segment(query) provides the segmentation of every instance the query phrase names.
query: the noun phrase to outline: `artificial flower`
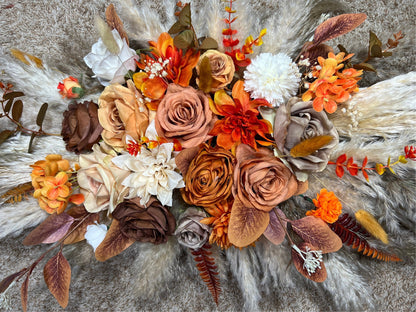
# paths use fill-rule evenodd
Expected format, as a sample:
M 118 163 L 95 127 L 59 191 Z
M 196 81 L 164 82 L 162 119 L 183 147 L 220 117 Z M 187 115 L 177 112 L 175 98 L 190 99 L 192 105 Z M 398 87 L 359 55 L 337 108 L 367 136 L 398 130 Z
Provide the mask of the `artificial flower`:
M 37 181 L 36 183 L 38 177 L 54 176 L 60 171 L 70 171 L 70 165 L 68 159 L 63 159 L 61 155 L 57 154 L 50 154 L 45 157 L 45 160 L 36 161 L 33 165 L 29 165 L 32 167 L 32 172 L 31 174 L 33 187 L 38 189 Z
M 217 119 L 210 109 L 209 99 L 202 91 L 198 91 L 191 87 L 182 87 L 171 83 L 168 88 L 165 96 L 159 104 L 155 119 L 155 125 L 158 135 L 170 141 L 175 139 L 181 144 L 182 148 L 187 148 L 196 146 L 212 137 L 208 134 Z
M 274 125 L 274 138 L 278 149 L 281 154 L 285 155 L 285 159 L 290 165 L 295 172 L 302 172 L 306 173 L 319 172 L 325 169 L 329 160 L 331 153 L 338 144 L 339 135 L 336 129 L 325 113 L 314 111 L 312 101 L 304 102 L 300 99 L 295 97 L 289 100 L 286 105 L 282 105 L 277 110 Z M 302 141 L 322 135 L 328 135 L 333 137 L 332 141 L 312 154 L 304 157 L 294 157 L 290 156 L 290 150 L 296 145 Z
M 233 79 L 235 71 L 235 68 L 233 60 L 229 55 L 223 53 L 216 50 L 209 50 L 202 54 L 196 67 L 197 74 L 200 75 L 200 67 L 202 60 L 206 57 L 208 58 L 211 70 L 211 76 L 212 80 L 211 87 L 211 91 L 215 92 L 226 87 Z M 199 78 L 197 78 L 196 81 L 199 87 Z
M 87 226 L 86 232 L 84 236 L 88 244 L 92 246 L 95 252 L 96 249 L 101 243 L 104 239 L 107 233 L 107 226 L 104 224 L 98 224 L 96 221 L 95 224 L 91 224 Z
M 118 154 L 109 146 L 104 141 L 93 146 L 93 153 L 80 155 L 79 160 L 80 168 L 77 173 L 77 179 L 80 189 L 81 194 L 85 196 L 84 208 L 90 213 L 94 213 L 108 209 L 108 213 L 112 212 L 117 204 L 123 200 L 123 187 L 120 182 L 130 173 L 121 169 L 114 165 L 111 160 Z
M 83 88 L 81 86 L 78 81 L 78 79 L 71 76 L 67 78 L 63 79 L 63 83 L 59 82 L 57 89 L 59 90 L 59 92 L 62 96 L 62 98 L 73 99 L 79 98 L 83 96 L 84 92 Z
M 101 133 L 103 129 L 98 120 L 98 105 L 91 101 L 85 101 L 82 103 L 74 103 L 69 105 L 67 110 L 63 114 L 62 129 L 61 134 L 66 144 L 66 149 L 78 154 L 83 151 L 90 151 L 93 145 L 101 139 Z
M 184 150 L 175 158 L 176 163 L 180 169 L 184 178 L 185 184 L 185 188 L 181 189 L 182 198 L 190 205 L 205 207 L 209 207 L 213 206 L 217 203 L 227 199 L 231 194 L 233 172 L 236 160 L 233 154 L 226 150 L 220 147 L 210 147 L 205 144 L 203 146 Z
M 262 53 L 252 60 L 250 65 L 248 65 L 244 74 L 245 83 L 244 81 L 245 90 L 249 92 L 254 99 L 263 98 L 267 100 L 274 108 L 286 102 L 291 97 L 296 95 L 299 85 L 301 75 L 296 64 L 292 62 L 291 58 L 285 54 L 279 53 L 274 55 L 270 53 Z
M 127 135 L 138 141 L 143 135 L 148 127 L 149 119 L 148 110 L 144 103 L 136 92 L 133 83 L 129 80 L 127 88 L 119 84 L 113 84 L 106 87 L 100 96 L 98 102 L 99 105 L 98 114 L 99 121 L 103 128 L 102 137 L 107 144 L 119 150 L 125 148 Z
M 184 246 L 193 249 L 198 249 L 202 247 L 208 240 L 211 232 L 211 227 L 207 225 L 199 222 L 206 217 L 206 213 L 194 207 L 190 207 L 183 213 L 180 216 L 177 223 L 177 227 L 174 234 L 177 238 L 179 243 Z
M 266 100 L 262 99 L 250 100 L 250 96 L 244 89 L 244 82 L 240 80 L 234 84 L 231 98 L 224 90 L 220 90 L 215 93 L 214 102 L 211 102 L 211 110 L 216 114 L 225 117 L 217 121 L 209 134 L 217 137 L 217 145 L 229 150 L 234 150 L 241 143 L 246 144 L 257 149 L 257 143 L 265 145 L 271 145 L 271 140 L 266 136 L 272 132 L 272 125 L 266 120 L 260 120 L 256 117 L 259 115 L 258 106 L 271 106 Z M 260 135 L 261 139 L 256 139 L 256 135 Z
M 172 206 L 172 193 L 175 188 L 185 187 L 182 176 L 176 171 L 176 166 L 174 158 L 172 158 L 173 143 L 164 143 L 152 149 L 143 149 L 135 156 L 128 154 L 123 154 L 112 159 L 113 163 L 120 168 L 129 171 L 129 175 L 122 181 L 122 185 L 129 191 L 127 198 L 131 198 L 140 197 L 140 203 L 144 206 L 153 194 L 164 205 Z M 146 132 L 146 137 L 152 140 L 158 139 L 153 122 Z
M 107 86 L 113 83 L 125 83 L 124 77 L 128 72 L 129 70 L 134 71 L 136 70 L 136 61 L 138 57 L 136 53 L 133 49 L 130 49 L 125 39 L 120 37 L 120 35 L 116 29 L 112 29 L 112 34 L 117 44 L 118 50 L 117 54 L 111 53 L 101 38 L 93 45 L 90 53 L 84 57 L 84 62 L 90 67 L 101 84 Z
M 306 216 L 313 216 L 319 218 L 328 223 L 333 223 L 338 220 L 338 218 L 342 211 L 342 204 L 333 192 L 329 192 L 325 189 L 322 189 L 318 195 L 317 193 L 317 198 L 312 200 L 317 209 L 315 210 L 310 210 L 306 212 Z
M 122 234 L 139 242 L 149 242 L 155 244 L 165 243 L 167 240 L 167 236 L 174 234 L 176 222 L 174 217 L 170 212 L 168 208 L 163 205 L 154 197 L 150 197 L 146 204 L 146 205 L 141 204 L 141 199 L 136 197 L 120 203 L 113 212 L 113 218 L 119 221 L 119 224 Z

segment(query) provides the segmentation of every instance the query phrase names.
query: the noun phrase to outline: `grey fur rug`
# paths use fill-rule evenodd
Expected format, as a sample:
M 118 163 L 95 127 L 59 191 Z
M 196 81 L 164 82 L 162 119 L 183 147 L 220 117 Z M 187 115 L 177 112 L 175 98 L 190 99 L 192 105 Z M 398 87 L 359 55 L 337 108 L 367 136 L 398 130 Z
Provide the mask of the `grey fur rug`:
M 394 249 L 405 261 L 397 263 L 384 263 L 367 259 L 347 250 L 342 250 L 327 260 L 328 281 L 321 285 L 309 283 L 291 269 L 275 264 L 277 258 L 281 263 L 288 263 L 287 252 L 280 248 L 273 248 L 265 241 L 259 241 L 256 247 L 222 253 L 218 251 L 216 257 L 223 289 L 219 306 L 215 306 L 205 285 L 199 277 L 191 256 L 172 239 L 167 244 L 159 246 L 135 244 L 120 255 L 102 263 L 95 260 L 91 247 L 84 242 L 65 248 L 64 253 L 71 265 L 72 275 L 68 311 L 239 311 L 243 310 L 274 311 L 416 311 L 415 228 L 416 219 L 415 178 L 415 165 L 398 170 L 398 177 L 388 174 L 382 178 L 372 176 L 373 183 L 367 184 L 360 180 L 346 178 L 335 187 L 356 203 L 364 203 L 367 209 L 373 212 L 389 233 Z M 290 27 L 287 33 L 280 36 L 266 35 L 264 49 L 275 41 L 289 42 L 281 48 L 293 55 L 299 47 L 312 33 L 322 13 L 364 12 L 369 16 L 361 27 L 329 44 L 333 46 L 340 43 L 360 56 L 366 53 L 369 29 L 374 31 L 383 42 L 400 30 L 407 35 L 391 57 L 374 63 L 378 70 L 377 74 L 369 74 L 360 86 L 379 84 L 361 91 L 362 96 L 351 100 L 358 106 L 364 107 L 369 103 L 378 103 L 382 109 L 403 107 L 407 114 L 398 126 L 374 117 L 375 129 L 350 134 L 350 142 L 341 146 L 339 150 L 362 156 L 359 147 L 383 162 L 388 155 L 395 156 L 397 146 L 415 144 L 416 98 L 415 7 L 414 0 L 358 0 L 330 1 L 282 0 L 256 1 L 238 0 L 238 4 L 251 6 L 252 15 L 238 19 L 248 22 L 240 28 L 242 32 L 258 33 L 264 24 Z M 53 114 L 45 122 L 51 130 L 59 131 L 59 125 L 54 118 L 64 111 L 67 105 L 54 90 L 59 80 L 69 75 L 76 76 L 92 74 L 82 60 L 98 37 L 93 22 L 95 15 L 103 16 L 109 0 L 79 0 L 0 0 L 0 80 L 26 87 L 24 103 L 39 107 L 45 101 L 49 102 Z M 32 263 L 48 247 L 44 246 L 23 247 L 21 241 L 44 216 L 33 199 L 22 204 L 0 206 L 0 279 Z M 28 137 L 18 137 L 2 145 L 0 152 L 0 192 L 29 178 L 29 164 L 52 152 L 65 154 L 62 140 L 49 138 L 36 141 L 33 155 L 25 154 Z M 29 311 L 63 311 L 43 283 L 42 264 L 33 272 L 29 286 Z M 131 0 L 119 0 L 113 1 L 132 39 L 144 40 L 159 32 L 158 28 L 139 27 L 134 15 L 126 9 Z M 139 16 L 160 19 L 162 28 L 170 26 L 172 17 L 167 8 L 172 8 L 175 1 L 137 1 Z M 37 73 L 26 69 L 10 57 L 9 48 L 16 48 L 41 58 L 49 68 L 41 80 L 31 80 Z M 10 311 L 20 310 L 20 291 L 16 284 L 7 294 Z M 218 1 L 192 1 L 194 9 L 203 17 Z M 299 21 L 305 6 L 312 22 L 308 32 Z M 368 140 L 376 133 L 388 133 L 385 139 L 368 145 Z M 336 126 L 348 133 L 348 126 L 340 119 Z M 23 116 L 23 120 L 33 124 L 33 112 Z M 86 82 L 89 87 L 97 86 L 94 80 L 87 77 Z M 330 181 L 337 178 L 327 171 L 323 176 Z M 1 119 L 0 130 L 7 126 Z M 311 189 L 312 195 L 320 186 Z M 228 263 L 234 263 L 232 271 Z M 45 86 L 45 92 L 38 91 Z

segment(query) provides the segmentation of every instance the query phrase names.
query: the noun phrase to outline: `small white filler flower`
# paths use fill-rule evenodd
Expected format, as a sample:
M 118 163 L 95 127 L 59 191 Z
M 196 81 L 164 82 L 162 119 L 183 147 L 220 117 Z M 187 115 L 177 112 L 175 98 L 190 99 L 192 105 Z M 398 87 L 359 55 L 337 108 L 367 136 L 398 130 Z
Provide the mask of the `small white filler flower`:
M 296 64 L 292 62 L 291 58 L 285 54 L 279 53 L 274 55 L 270 53 L 262 53 L 252 60 L 251 64 L 246 69 L 244 73 L 245 84 L 245 90 L 251 93 L 252 98 L 264 98 L 275 108 L 284 103 L 296 94 L 299 84 L 301 75 Z
M 96 221 L 95 224 L 92 224 L 87 226 L 87 230 L 84 236 L 87 241 L 87 243 L 91 245 L 93 248 L 95 253 L 96 248 L 101 244 L 101 243 L 104 239 L 106 235 L 107 231 L 107 226 L 104 224 L 98 224 Z
M 321 263 L 323 258 L 322 255 L 322 251 L 320 250 L 311 250 L 307 245 L 306 248 L 306 252 L 302 251 L 298 246 L 294 245 L 290 246 L 297 252 L 304 261 L 303 268 L 306 269 L 309 275 L 314 274 L 317 268 L 321 269 Z

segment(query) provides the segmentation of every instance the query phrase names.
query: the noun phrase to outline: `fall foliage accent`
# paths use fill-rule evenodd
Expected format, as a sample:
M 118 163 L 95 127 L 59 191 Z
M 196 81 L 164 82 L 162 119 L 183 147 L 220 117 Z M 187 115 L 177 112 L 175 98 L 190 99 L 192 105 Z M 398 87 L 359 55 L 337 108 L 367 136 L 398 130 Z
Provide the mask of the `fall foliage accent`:
M 284 241 L 286 234 L 286 230 L 287 224 L 286 217 L 282 210 L 278 209 L 279 208 L 275 208 L 269 212 L 269 215 L 270 219 L 268 227 L 266 229 L 263 234 L 269 241 L 275 245 L 279 245 Z
M 22 62 L 27 65 L 31 65 L 31 62 L 35 64 L 38 68 L 42 69 L 43 68 L 43 64 L 42 60 L 32 55 L 25 52 L 21 51 L 17 49 L 11 49 L 10 51 L 11 53 L 14 57 Z
M 358 222 L 374 237 L 380 240 L 385 244 L 389 243 L 387 234 L 375 218 L 368 212 L 364 210 L 360 210 L 355 213 L 355 217 Z
M 200 275 L 202 279 L 206 284 L 216 304 L 218 305 L 218 298 L 221 291 L 219 279 L 217 276 L 218 275 L 217 268 L 215 264 L 215 260 L 212 256 L 211 258 L 212 252 L 208 250 L 210 249 L 212 245 L 206 244 L 201 248 L 196 250 L 191 250 L 191 252 L 194 257 L 196 264 L 197 269 L 200 271 Z
M 32 193 L 34 189 L 31 182 L 25 182 L 27 183 L 20 184 L 17 186 L 1 195 L 0 198 L 1 198 L 5 199 L 5 203 L 12 203 L 10 204 L 16 203 L 28 198 L 28 196 Z
M 306 216 L 314 216 L 321 219 L 327 223 L 331 223 L 335 222 L 338 218 L 342 211 L 342 204 L 333 192 L 329 192 L 325 189 L 321 189 L 320 194 L 317 194 L 317 199 L 313 199 L 313 203 L 318 209 L 314 210 L 310 210 L 306 212 Z
M 290 155 L 293 157 L 304 157 L 308 156 L 312 154 L 316 151 L 320 149 L 330 143 L 333 139 L 333 137 L 328 135 L 321 135 L 323 136 L 318 136 L 304 140 L 299 143 L 293 147 L 290 151 Z
M 71 244 L 76 243 L 85 239 L 85 234 L 87 230 L 87 226 L 99 221 L 99 213 L 90 213 L 86 210 L 84 206 L 77 206 L 73 207 L 65 212 L 69 215 L 74 218 L 74 222 L 71 225 L 68 231 L 68 235 L 63 242 L 65 244 Z
M 116 29 L 120 35 L 120 37 L 126 40 L 127 45 L 129 45 L 129 42 L 127 34 L 124 29 L 123 23 L 117 14 L 115 8 L 113 4 L 110 4 L 107 8 L 105 13 L 106 19 L 106 21 L 111 30 Z
M 342 214 L 337 221 L 331 224 L 328 224 L 332 231 L 334 231 L 340 238 L 345 245 L 350 246 L 354 249 L 366 256 L 378 259 L 386 262 L 393 261 L 402 261 L 398 256 L 382 251 L 380 251 L 368 243 L 365 237 L 370 237 L 370 234 L 365 230 L 356 221 L 353 217 L 346 213 Z

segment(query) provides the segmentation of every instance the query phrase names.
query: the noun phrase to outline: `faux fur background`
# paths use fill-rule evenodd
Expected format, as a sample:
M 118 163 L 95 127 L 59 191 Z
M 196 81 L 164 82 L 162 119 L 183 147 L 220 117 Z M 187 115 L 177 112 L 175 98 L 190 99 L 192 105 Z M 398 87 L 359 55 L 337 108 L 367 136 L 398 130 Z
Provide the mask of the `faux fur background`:
M 209 293 L 199 277 L 191 256 L 172 239 L 163 246 L 135 244 L 120 255 L 104 263 L 95 260 L 90 246 L 84 243 L 66 247 L 64 253 L 71 264 L 72 274 L 68 311 L 209 311 L 213 310 L 226 311 L 256 310 L 263 311 L 416 311 L 415 275 L 415 165 L 397 168 L 397 176 L 388 173 L 382 177 L 371 175 L 369 184 L 359 178 L 345 177 L 339 181 L 331 168 L 311 179 L 311 197 L 323 186 L 335 191 L 342 201 L 346 210 L 352 212 L 362 208 L 374 213 L 389 234 L 393 251 L 403 257 L 404 262 L 388 264 L 370 260 L 344 248 L 325 259 L 329 279 L 321 285 L 310 283 L 298 274 L 291 265 L 287 246 L 276 247 L 261 239 L 255 247 L 242 250 L 216 251 L 223 291 L 218 309 L 213 303 Z M 416 102 L 415 6 L 413 0 L 392 1 L 374 0 L 322 1 L 302 0 L 256 1 L 238 0 L 236 4 L 240 35 L 257 34 L 261 28 L 267 27 L 268 31 L 262 51 L 285 52 L 292 56 L 311 35 L 318 22 L 334 13 L 365 12 L 369 17 L 359 28 L 330 44 L 341 43 L 360 58 L 365 54 L 370 28 L 384 42 L 400 29 L 406 36 L 390 58 L 375 62 L 378 72 L 367 76 L 361 85 L 372 86 L 361 91 L 350 102 L 351 112 L 357 111 L 358 129 L 349 129 L 350 118 L 340 113 L 333 117 L 337 127 L 346 138 L 334 156 L 345 152 L 359 160 L 368 155 L 371 160 L 385 162 L 388 156 L 397 157 L 404 145 L 415 144 Z M 11 82 L 26 93 L 23 121 L 29 127 L 33 125 L 37 110 L 26 109 L 48 102 L 50 107 L 45 124 L 51 132 L 59 132 L 60 115 L 67 105 L 56 91 L 57 84 L 63 77 L 84 75 L 87 86 L 96 87 L 96 82 L 88 77 L 91 73 L 82 60 L 98 37 L 92 24 L 96 14 L 102 16 L 110 1 L 96 0 L 90 1 L 26 0 L 14 1 L 0 0 L 0 81 Z M 0 206 L 0 279 L 30 264 L 45 250 L 46 246 L 25 247 L 20 244 L 26 234 L 45 217 L 33 199 L 20 204 Z M 45 138 L 36 140 L 33 154 L 25 153 L 29 138 L 22 135 L 0 146 L 0 192 L 29 179 L 29 164 L 51 153 L 60 153 L 76 159 L 64 150 L 63 142 L 58 138 Z M 114 2 L 131 38 L 140 41 L 154 39 L 173 23 L 172 11 L 175 1 L 144 1 L 120 0 Z M 194 22 L 198 34 L 208 34 L 219 39 L 222 26 L 218 21 L 223 12 L 220 1 L 192 1 Z M 29 311 L 62 311 L 47 289 L 42 274 L 43 261 L 32 275 L 29 287 Z M 16 48 L 40 57 L 48 67 L 45 71 L 28 67 L 10 58 L 9 48 Z M 20 310 L 19 286 L 15 285 L 6 296 L 11 311 Z M 296 202 L 289 201 L 284 208 L 296 214 Z M 6 129 L 8 124 L 1 118 L 0 129 Z M 95 99 L 99 89 L 89 97 Z

